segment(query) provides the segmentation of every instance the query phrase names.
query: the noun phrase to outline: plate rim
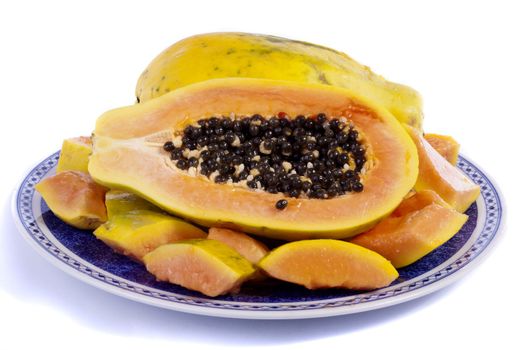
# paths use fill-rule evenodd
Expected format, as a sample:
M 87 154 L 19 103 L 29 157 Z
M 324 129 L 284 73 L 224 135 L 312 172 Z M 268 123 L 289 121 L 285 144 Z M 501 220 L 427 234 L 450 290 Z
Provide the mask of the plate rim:
M 326 317 L 370 311 L 395 305 L 419 298 L 446 287 L 460 279 L 467 273 L 484 261 L 488 255 L 501 240 L 506 221 L 506 208 L 505 201 L 498 183 L 476 163 L 461 154 L 458 163 L 462 160 L 471 165 L 483 175 L 494 189 L 495 196 L 499 203 L 499 214 L 498 221 L 490 240 L 476 256 L 465 264 L 444 277 L 418 288 L 403 293 L 374 300 L 343 305 L 334 305 L 326 307 L 330 302 L 337 304 L 336 300 L 344 297 L 314 301 L 325 305 L 320 307 L 300 309 L 271 309 L 283 305 L 294 305 L 298 302 L 282 302 L 275 306 L 268 302 L 268 309 L 260 310 L 206 306 L 212 299 L 184 296 L 187 298 L 196 300 L 197 304 L 192 304 L 161 299 L 146 295 L 119 287 L 81 272 L 38 244 L 25 227 L 18 212 L 18 198 L 23 185 L 31 174 L 40 165 L 58 155 L 60 150 L 33 165 L 24 175 L 13 191 L 11 202 L 11 211 L 18 231 L 30 245 L 42 256 L 56 267 L 70 275 L 92 286 L 118 296 L 131 300 L 162 308 L 194 314 L 219 317 L 247 319 L 300 319 Z M 95 266 L 74 253 L 66 248 L 67 252 L 77 259 L 90 265 Z M 245 304 L 250 305 L 255 304 L 248 302 L 229 302 L 233 305 Z M 118 276 L 118 278 L 134 284 L 141 284 Z M 390 286 L 379 290 L 390 289 L 397 286 Z M 57 165 L 52 165 L 45 175 L 50 171 Z M 148 290 L 155 290 L 155 288 L 147 286 Z M 218 299 L 218 303 L 229 303 Z M 448 266 L 456 261 L 448 261 Z M 378 289 L 370 292 L 378 293 Z M 419 279 L 423 274 L 413 279 Z M 105 271 L 106 275 L 112 273 Z M 478 202 L 483 196 L 478 197 Z M 256 303 L 262 305 L 266 303 Z

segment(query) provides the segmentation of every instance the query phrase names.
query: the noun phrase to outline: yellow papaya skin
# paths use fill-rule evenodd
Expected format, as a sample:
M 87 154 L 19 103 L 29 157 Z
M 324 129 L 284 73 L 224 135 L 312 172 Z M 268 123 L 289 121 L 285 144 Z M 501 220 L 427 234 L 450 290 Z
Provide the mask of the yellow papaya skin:
M 57 166 L 56 172 L 59 173 L 65 171 L 79 171 L 84 173 L 88 173 L 88 162 L 92 149 L 92 143 L 90 137 L 81 136 L 79 137 L 71 138 L 64 140 L 62 146 Z
M 226 33 L 205 34 L 189 37 L 174 44 L 158 55 L 144 71 L 137 82 L 136 91 L 137 101 L 142 102 L 155 98 L 175 89 L 194 83 L 212 79 L 233 77 L 270 79 L 329 85 L 346 88 L 356 91 L 388 109 L 399 121 L 421 129 L 423 118 L 421 97 L 418 92 L 407 86 L 391 82 L 372 72 L 370 68 L 359 63 L 343 53 L 329 48 L 309 43 L 274 36 L 242 33 Z

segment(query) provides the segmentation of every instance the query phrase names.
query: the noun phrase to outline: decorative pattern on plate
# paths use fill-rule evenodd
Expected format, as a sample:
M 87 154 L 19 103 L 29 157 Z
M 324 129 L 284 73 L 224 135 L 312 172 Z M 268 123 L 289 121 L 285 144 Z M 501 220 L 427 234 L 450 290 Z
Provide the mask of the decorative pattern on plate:
M 457 167 L 480 186 L 482 195 L 468 210 L 469 219 L 460 232 L 442 246 L 415 263 L 399 270 L 400 276 L 391 286 L 368 292 L 362 292 L 334 289 L 310 291 L 302 287 L 283 282 L 271 281 L 257 287 L 246 285 L 239 294 L 212 298 L 179 286 L 157 281 L 139 264 L 113 252 L 109 247 L 97 240 L 91 232 L 75 229 L 64 223 L 53 215 L 33 186 L 43 178 L 53 175 L 59 156 L 59 151 L 44 160 L 31 170 L 21 184 L 13 199 L 13 211 L 23 235 L 40 253 L 67 272 L 89 283 L 113 293 L 135 300 L 180 311 L 228 317 L 255 318 L 295 318 L 318 317 L 365 311 L 400 303 L 432 292 L 450 283 L 490 246 L 498 231 L 502 220 L 502 207 L 500 198 L 495 187 L 483 172 L 471 162 L 460 156 Z

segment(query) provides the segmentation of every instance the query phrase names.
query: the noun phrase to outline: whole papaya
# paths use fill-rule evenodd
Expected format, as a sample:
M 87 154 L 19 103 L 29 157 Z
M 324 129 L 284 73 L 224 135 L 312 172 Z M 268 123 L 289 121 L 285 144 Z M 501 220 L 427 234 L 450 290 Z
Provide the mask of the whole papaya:
M 242 33 L 212 33 L 189 37 L 174 44 L 158 55 L 143 72 L 138 81 L 136 88 L 137 101 L 143 102 L 162 95 L 175 89 L 194 83 L 211 79 L 235 77 L 260 78 L 331 85 L 351 89 L 387 108 L 399 121 L 421 129 L 423 117 L 422 110 L 422 102 L 419 94 L 410 87 L 391 82 L 371 71 L 369 67 L 362 65 L 343 53 L 323 46 L 273 36 Z

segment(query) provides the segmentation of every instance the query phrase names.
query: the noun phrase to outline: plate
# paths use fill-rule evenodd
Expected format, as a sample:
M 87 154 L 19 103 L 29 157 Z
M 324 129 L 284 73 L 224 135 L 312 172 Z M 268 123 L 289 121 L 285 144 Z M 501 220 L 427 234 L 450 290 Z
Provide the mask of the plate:
M 49 209 L 34 187 L 41 179 L 54 175 L 60 152 L 56 152 L 35 166 L 22 181 L 13 196 L 12 207 L 14 217 L 21 234 L 35 249 L 52 263 L 66 272 L 96 287 L 123 297 L 155 306 L 184 312 L 222 317 L 262 319 L 282 319 L 323 317 L 361 312 L 385 307 L 404 302 L 431 293 L 453 282 L 478 263 L 493 245 L 501 226 L 503 215 L 501 198 L 495 185 L 480 168 L 460 155 L 457 167 L 481 187 L 481 196 L 467 211 L 469 219 L 460 231 L 446 243 L 425 257 L 407 267 L 399 269 L 399 278 L 386 288 L 365 292 L 352 291 L 341 289 L 331 289 L 311 291 L 299 286 L 283 282 L 271 281 L 256 287 L 249 285 L 244 286 L 239 294 L 212 298 L 176 285 L 157 281 L 142 265 L 114 252 L 89 231 L 75 229 L 58 219 Z

